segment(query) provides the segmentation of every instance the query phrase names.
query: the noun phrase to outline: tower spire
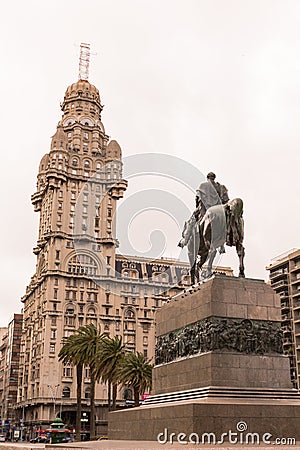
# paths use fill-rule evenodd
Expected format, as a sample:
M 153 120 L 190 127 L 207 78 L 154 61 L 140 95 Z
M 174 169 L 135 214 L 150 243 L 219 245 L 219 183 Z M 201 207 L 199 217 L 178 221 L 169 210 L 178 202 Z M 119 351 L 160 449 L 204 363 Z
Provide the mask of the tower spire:
M 88 80 L 89 76 L 89 72 L 90 54 L 90 44 L 86 43 L 81 43 L 80 46 L 79 67 L 79 80 Z

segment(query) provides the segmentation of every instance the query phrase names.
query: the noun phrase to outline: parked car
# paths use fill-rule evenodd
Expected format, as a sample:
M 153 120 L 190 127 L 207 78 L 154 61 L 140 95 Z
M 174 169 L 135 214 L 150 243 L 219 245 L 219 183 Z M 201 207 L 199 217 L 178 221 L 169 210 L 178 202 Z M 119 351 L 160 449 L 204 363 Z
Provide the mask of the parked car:
M 1 434 L 0 437 L 0 442 L 5 442 L 5 439 L 6 441 L 5 435 Z
M 31 443 L 49 443 L 50 441 L 50 439 L 46 437 L 42 436 L 40 436 L 30 440 Z

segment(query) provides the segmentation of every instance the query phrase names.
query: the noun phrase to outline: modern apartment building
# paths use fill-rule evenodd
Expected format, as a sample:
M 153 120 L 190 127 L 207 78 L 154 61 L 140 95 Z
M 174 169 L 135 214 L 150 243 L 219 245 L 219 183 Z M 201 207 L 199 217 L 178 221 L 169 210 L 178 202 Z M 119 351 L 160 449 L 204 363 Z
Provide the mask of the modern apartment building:
M 267 268 L 269 272 L 271 286 L 281 297 L 282 327 L 284 332 L 284 352 L 290 357 L 290 367 L 291 377 L 294 387 L 299 389 L 300 385 L 300 249 L 294 249 L 283 254 L 272 260 L 271 264 Z

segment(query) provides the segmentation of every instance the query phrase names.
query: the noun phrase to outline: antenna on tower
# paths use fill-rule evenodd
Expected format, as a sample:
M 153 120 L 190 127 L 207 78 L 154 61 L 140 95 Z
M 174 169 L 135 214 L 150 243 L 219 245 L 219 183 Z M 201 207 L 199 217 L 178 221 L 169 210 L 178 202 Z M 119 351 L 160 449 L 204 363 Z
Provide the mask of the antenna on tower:
M 90 44 L 85 43 L 81 43 L 80 46 L 79 67 L 79 80 L 88 80 L 89 76 L 89 72 L 90 54 Z

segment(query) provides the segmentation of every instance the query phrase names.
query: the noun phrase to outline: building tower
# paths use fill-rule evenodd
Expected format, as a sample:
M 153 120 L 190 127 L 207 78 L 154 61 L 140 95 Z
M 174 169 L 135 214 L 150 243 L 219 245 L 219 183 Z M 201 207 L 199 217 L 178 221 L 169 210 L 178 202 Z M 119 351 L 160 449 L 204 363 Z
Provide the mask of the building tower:
M 295 388 L 299 390 L 300 384 L 300 249 L 293 249 L 273 259 L 271 263 L 267 268 L 269 272 L 271 286 L 280 297 L 281 299 L 282 327 L 284 334 L 284 352 L 289 356 L 290 362 L 290 367 L 291 379 Z
M 24 323 L 21 348 L 18 405 L 19 409 L 25 409 L 25 422 L 32 424 L 49 423 L 56 413 L 55 404 L 59 398 L 64 398 L 67 404 L 74 395 L 72 382 L 73 368 L 60 366 L 57 358 L 63 336 L 67 336 L 80 326 L 90 322 L 97 323 L 100 313 L 98 303 L 101 290 L 93 279 L 110 276 L 110 268 L 115 266 L 115 250 L 117 245 L 115 219 L 116 201 L 122 197 L 127 185 L 126 181 L 122 180 L 121 148 L 115 140 L 110 141 L 101 122 L 102 106 L 98 90 L 86 80 L 80 80 L 67 88 L 61 107 L 63 114 L 52 139 L 50 152 L 45 155 L 40 162 L 37 180 L 37 191 L 32 197 L 33 208 L 40 214 L 38 240 L 34 252 L 37 256 L 36 271 L 22 299 L 24 306 Z M 87 371 L 84 397 L 89 398 L 89 377 Z M 87 184 L 93 173 L 95 178 Z M 78 244 L 77 252 L 74 246 L 74 242 Z M 93 207 L 93 214 L 88 214 Z M 104 399 L 104 391 L 100 397 Z

